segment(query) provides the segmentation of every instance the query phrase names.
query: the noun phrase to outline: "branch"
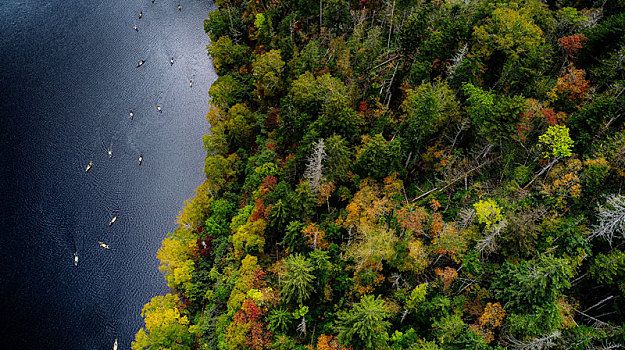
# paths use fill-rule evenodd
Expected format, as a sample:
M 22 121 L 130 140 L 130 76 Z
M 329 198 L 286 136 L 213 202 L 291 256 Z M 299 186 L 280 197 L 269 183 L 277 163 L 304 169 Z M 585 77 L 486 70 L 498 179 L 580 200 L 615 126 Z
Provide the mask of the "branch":
M 583 311 L 586 312 L 587 312 L 592 309 L 604 303 L 605 302 L 610 300 L 614 298 L 614 296 L 610 296 L 606 298 L 605 298 L 597 303 Z
M 589 315 L 584 313 L 584 312 L 574 309 L 572 309 L 576 312 L 596 322 L 594 323 L 599 327 L 610 327 L 609 324 Z
M 381 63 L 374 67 L 372 70 L 374 70 L 378 68 L 391 61 L 401 57 L 401 55 L 397 55 L 397 56 L 392 57 Z
M 538 173 L 534 176 L 534 177 L 527 185 L 523 187 L 523 190 L 525 190 L 539 177 L 544 173 L 552 168 L 560 159 L 560 157 L 557 157 L 554 159 L 548 164 Z
M 440 189 L 437 187 L 415 198 L 413 201 L 417 201 L 422 198 L 435 191 L 443 191 L 452 185 L 459 181 L 463 179 L 472 173 L 480 169 L 486 165 L 496 161 L 502 158 L 502 156 L 499 156 L 494 159 L 480 164 L 464 173 L 458 176 L 450 182 L 441 188 Z

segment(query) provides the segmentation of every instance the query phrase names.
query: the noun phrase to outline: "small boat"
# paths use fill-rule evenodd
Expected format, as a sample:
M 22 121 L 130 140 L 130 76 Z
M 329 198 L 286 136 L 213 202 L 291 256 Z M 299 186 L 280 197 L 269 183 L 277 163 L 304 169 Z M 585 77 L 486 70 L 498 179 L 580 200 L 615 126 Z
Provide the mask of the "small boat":
M 189 84 L 192 89 L 193 85 L 193 80 L 191 79 L 190 78 L 189 83 Z
M 134 116 L 134 113 L 132 109 L 129 111 L 129 116 L 132 120 Z
M 140 155 L 138 159 L 139 165 L 142 165 L 143 159 L 142 155 Z
M 116 337 L 113 347 L 113 350 L 117 350 L 118 348 L 118 342 Z
M 93 163 L 91 160 L 86 167 L 85 170 L 87 172 L 92 168 L 93 164 Z
M 134 26 L 133 24 L 133 29 L 138 32 L 138 28 L 136 24 Z
M 174 62 L 174 57 L 171 57 L 170 60 L 170 66 L 172 66 Z
M 156 107 L 158 111 L 162 113 L 162 110 L 160 105 L 158 104 L 156 104 Z
M 112 158 L 112 149 L 109 147 L 107 152 L 109 160 L 110 159 Z
M 152 0 L 153 5 L 155 2 L 155 0 Z
M 140 20 L 142 18 L 142 14 L 143 14 L 141 10 L 139 13 L 139 16 L 138 16 Z
M 119 216 L 116 214 L 109 222 L 109 226 L 112 226 L 118 218 Z
M 99 242 L 99 246 L 105 249 L 110 249 L 109 245 L 108 245 L 103 242 L 99 241 L 98 244 Z
M 74 252 L 74 266 L 77 266 L 78 264 L 79 259 L 78 256 L 77 252 Z
M 178 4 L 178 9 L 180 12 L 182 8 L 181 4 Z
M 137 68 L 141 66 L 145 63 L 145 60 L 140 60 L 137 65 Z

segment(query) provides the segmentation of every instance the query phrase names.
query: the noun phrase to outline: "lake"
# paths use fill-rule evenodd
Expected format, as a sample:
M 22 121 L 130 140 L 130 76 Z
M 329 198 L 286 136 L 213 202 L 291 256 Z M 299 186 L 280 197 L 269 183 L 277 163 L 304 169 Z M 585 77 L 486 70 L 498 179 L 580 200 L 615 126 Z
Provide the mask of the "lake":
M 2 232 L 0 236 L 0 301 L 2 326 L 0 332 L 4 349 L 111 349 L 117 337 L 120 349 L 129 349 L 135 333 L 143 324 L 140 314 L 141 307 L 153 297 L 170 291 L 158 269 L 156 253 L 161 241 L 175 226 L 175 219 L 184 202 L 204 179 L 202 171 L 205 153 L 201 139 L 207 132 L 208 90 L 216 75 L 204 48 L 209 40 L 203 29 L 203 21 L 215 4 L 202 0 L 181 0 L 182 11 L 177 10 L 178 0 L 111 0 L 107 1 L 71 0 L 14 0 L 0 2 L 0 116 L 2 124 L 0 131 L 0 181 Z M 115 214 L 120 216 L 110 228 L 108 223 Z M 78 267 L 73 264 L 75 250 L 79 257 Z M 109 245 L 109 250 L 99 247 L 99 240 Z M 84 169 L 91 160 L 94 165 L 88 173 Z M 145 64 L 137 69 L 138 60 L 145 60 Z M 162 113 L 157 112 L 156 104 L 162 105 Z M 106 154 L 110 147 L 112 159 Z

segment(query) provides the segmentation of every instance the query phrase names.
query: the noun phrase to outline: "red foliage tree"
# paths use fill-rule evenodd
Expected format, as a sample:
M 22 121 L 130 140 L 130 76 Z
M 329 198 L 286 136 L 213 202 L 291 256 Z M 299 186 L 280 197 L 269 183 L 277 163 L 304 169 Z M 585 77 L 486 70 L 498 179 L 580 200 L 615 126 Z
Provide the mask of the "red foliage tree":
M 234 316 L 234 323 L 242 326 L 247 324 L 248 330 L 245 339 L 245 344 L 250 349 L 257 350 L 261 350 L 269 348 L 273 334 L 272 332 L 267 330 L 265 324 L 260 320 L 265 311 L 260 309 L 254 301 L 246 298 L 241 308 Z
M 582 34 L 576 34 L 560 38 L 557 42 L 559 43 L 562 50 L 564 54 L 566 59 L 575 59 L 577 53 L 583 48 L 584 42 L 588 39 Z
M 212 241 L 214 237 L 210 235 L 207 235 L 204 239 L 200 238 L 197 240 L 197 244 L 200 254 L 205 257 L 209 257 L 211 252 L 212 252 Z

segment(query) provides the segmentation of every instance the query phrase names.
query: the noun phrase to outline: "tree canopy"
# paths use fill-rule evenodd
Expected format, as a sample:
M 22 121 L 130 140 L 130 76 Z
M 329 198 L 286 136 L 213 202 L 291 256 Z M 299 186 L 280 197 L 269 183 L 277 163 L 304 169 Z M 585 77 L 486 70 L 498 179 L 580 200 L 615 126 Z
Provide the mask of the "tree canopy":
M 156 256 L 172 293 L 153 299 L 142 311 L 146 326 L 138 332 L 132 349 L 412 350 L 417 349 L 593 349 L 622 347 L 625 340 L 625 200 L 622 194 L 625 177 L 625 3 L 621 1 L 458 0 L 436 1 L 388 0 L 260 1 L 220 0 L 203 25 L 211 41 L 206 49 L 219 76 L 209 89 L 211 133 L 203 138 L 205 180 L 179 214 L 178 227 L 165 238 Z

